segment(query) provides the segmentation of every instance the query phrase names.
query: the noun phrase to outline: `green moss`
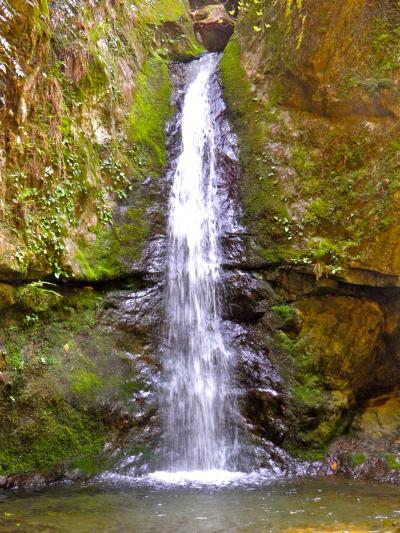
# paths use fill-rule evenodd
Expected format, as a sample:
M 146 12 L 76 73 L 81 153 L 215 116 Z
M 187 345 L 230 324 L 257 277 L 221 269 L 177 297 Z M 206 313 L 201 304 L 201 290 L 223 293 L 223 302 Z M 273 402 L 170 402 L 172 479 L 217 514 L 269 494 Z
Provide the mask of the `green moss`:
M 310 355 L 304 352 L 295 340 L 291 338 L 289 334 L 283 331 L 278 331 L 276 335 L 277 342 L 280 348 L 289 359 L 290 369 L 295 372 L 292 376 L 287 375 L 294 395 L 299 405 L 305 408 L 317 409 L 321 407 L 324 400 L 321 385 L 321 378 L 317 371 L 315 364 Z M 285 308 L 285 314 L 289 311 Z
M 105 304 L 105 295 L 92 287 L 89 286 L 75 289 L 69 288 L 63 295 L 65 305 L 56 314 L 53 310 L 50 314 L 51 320 L 52 327 L 58 327 L 58 318 L 66 322 L 66 326 L 74 333 L 76 332 L 86 324 L 90 327 L 94 316 L 101 312 Z M 79 319 L 82 323 L 79 327 Z
M 87 98 L 89 94 L 92 96 L 100 96 L 107 92 L 110 88 L 110 79 L 107 72 L 107 66 L 99 56 L 93 56 L 91 61 L 89 62 L 87 74 L 80 80 L 79 87 L 79 93 L 75 93 L 82 102 Z
M 194 59 L 199 57 L 205 51 L 203 47 L 199 44 L 197 40 L 193 38 L 187 37 L 183 43 L 181 41 L 177 41 L 170 43 L 170 50 L 168 55 L 172 60 L 177 61 L 187 62 Z
M 312 174 L 316 167 L 316 164 L 314 160 L 311 156 L 310 151 L 306 149 L 306 147 L 298 145 L 295 145 L 292 150 L 291 161 L 292 164 L 301 177 L 305 178 L 309 178 Z
M 63 296 L 53 289 L 54 285 L 50 283 L 40 281 L 31 283 L 18 288 L 16 292 L 18 304 L 26 311 L 42 312 L 52 308 L 60 304 Z
M 146 239 L 149 233 L 149 226 L 144 218 L 145 208 L 136 208 L 130 207 L 125 212 L 122 224 L 104 228 L 100 227 L 95 231 L 96 239 L 92 244 L 82 240 L 79 247 L 76 252 L 76 258 L 80 265 L 83 277 L 88 280 L 93 281 L 107 279 L 115 279 L 121 276 L 129 270 L 134 262 L 140 258 Z
M 319 409 L 323 405 L 324 399 L 321 389 L 320 382 L 320 377 L 316 375 L 304 373 L 301 377 L 302 382 L 296 385 L 293 390 L 296 400 L 301 404 L 307 408 L 315 409 Z
M 4 352 L 5 358 L 6 363 L 10 366 L 12 370 L 17 371 L 21 370 L 23 368 L 24 364 L 23 344 L 24 338 L 20 339 L 19 338 L 19 342 L 12 341 L 11 339 L 7 339 Z
M 148 6 L 144 5 L 142 7 L 140 13 L 141 20 L 147 24 L 160 24 L 168 20 L 177 20 L 187 15 L 184 2 L 172 0 L 157 0 L 154 8 L 149 1 Z
M 73 393 L 79 396 L 92 397 L 100 391 L 102 387 L 102 383 L 98 375 L 93 372 L 87 370 L 83 368 L 74 369 L 71 375 L 71 381 L 70 386 Z
M 50 17 L 48 1 L 46 0 L 40 0 L 32 4 L 33 10 L 32 22 L 33 28 L 33 36 L 36 32 L 39 37 L 42 33 L 50 37 L 50 31 L 49 27 L 50 23 Z
M 291 357 L 295 357 L 296 355 L 295 345 L 295 341 L 286 333 L 282 331 L 278 331 L 276 335 L 277 342 L 279 346 L 285 353 Z
M 365 454 L 361 452 L 359 452 L 352 454 L 350 457 L 350 461 L 353 466 L 360 466 L 364 463 L 366 459 Z
M 35 472 L 52 472 L 78 468 L 86 473 L 91 474 L 108 465 L 111 455 L 103 452 L 105 441 L 112 441 L 114 428 L 103 411 L 110 401 L 124 407 L 128 412 L 137 407 L 130 404 L 131 393 L 145 386 L 138 379 L 125 352 L 119 349 L 120 338 L 116 340 L 113 332 L 98 327 L 98 317 L 104 306 L 103 294 L 90 288 L 64 289 L 62 304 L 39 313 L 36 323 L 29 325 L 25 324 L 18 309 L 14 307 L 3 313 L 0 325 L 0 341 L 3 348 L 2 370 L 8 377 L 7 385 L 0 388 L 0 475 Z M 140 349 L 140 342 L 134 338 L 128 345 Z M 110 357 L 112 357 L 112 371 L 110 367 Z
M 400 463 L 398 459 L 398 456 L 392 453 L 389 453 L 385 454 L 385 460 L 388 467 L 388 468 L 396 470 L 399 470 L 400 468 Z
M 149 227 L 144 217 L 144 208 L 139 208 L 131 207 L 126 210 L 125 215 L 124 222 L 117 230 L 119 241 L 124 252 L 123 255 L 131 260 L 135 260 L 139 259 L 145 240 L 149 233 Z
M 166 159 L 166 150 L 165 127 L 167 121 L 170 117 L 172 111 L 170 101 L 172 88 L 166 61 L 156 55 L 146 63 L 138 75 L 134 103 L 129 118 L 130 139 L 134 144 L 136 153 L 141 155 L 143 171 L 158 175 L 165 165 Z
M 312 447 L 308 449 L 303 449 L 301 450 L 297 448 L 293 447 L 293 448 L 289 447 L 287 448 L 290 453 L 295 457 L 302 460 L 307 461 L 324 461 L 326 458 L 328 453 L 328 449 L 325 445 L 325 447 L 317 448 L 315 449 Z
M 282 193 L 275 175 L 275 162 L 271 154 L 266 151 L 265 144 L 268 134 L 268 128 L 271 117 L 269 108 L 254 100 L 249 82 L 241 64 L 241 53 L 239 44 L 233 39 L 228 44 L 224 52 L 221 63 L 221 77 L 230 118 L 234 129 L 238 136 L 239 150 L 242 176 L 240 183 L 240 190 L 245 213 L 244 223 L 256 237 L 261 248 L 259 253 L 272 254 L 276 258 L 279 253 L 286 252 L 286 248 L 280 246 L 286 241 L 287 233 L 285 229 L 287 218 L 287 211 L 282 198 Z
M 1 442 L 0 451 L 0 474 L 5 475 L 34 472 L 40 472 L 44 473 L 59 468 L 73 468 L 85 461 L 99 456 L 104 446 L 104 430 L 101 424 L 93 422 L 88 416 L 75 410 L 66 404 L 57 404 L 52 407 L 48 406 L 42 409 L 32 417 L 26 418 L 12 435 L 0 435 Z
M 391 18 L 388 12 L 386 15 L 376 17 L 373 30 L 372 43 L 373 56 L 372 57 L 373 62 L 372 67 L 374 70 L 374 77 L 380 77 L 386 75 L 399 67 L 398 59 L 400 51 L 400 25 L 398 21 L 398 17 Z
M 338 421 L 336 416 L 332 416 L 327 407 L 329 397 L 326 393 L 320 371 L 310 355 L 304 351 L 304 347 L 287 333 L 279 330 L 276 336 L 277 343 L 281 351 L 280 359 L 281 371 L 291 395 L 290 410 L 293 421 L 293 430 L 285 441 L 284 448 L 297 457 L 316 460 L 326 455 L 327 447 L 330 441 L 337 432 Z
M 3 309 L 7 308 L 15 304 L 16 300 L 16 295 L 14 287 L 11 286 L 3 283 L 0 283 L 0 310 Z
M 117 279 L 123 272 L 123 266 L 118 255 L 120 246 L 113 229 L 109 228 L 100 228 L 95 232 L 96 238 L 93 244 L 86 241 L 81 241 L 75 255 L 80 267 L 83 277 L 89 281 L 108 279 Z
M 311 203 L 307 210 L 306 219 L 307 221 L 312 222 L 316 219 L 321 220 L 325 220 L 329 221 L 329 219 L 332 214 L 332 208 L 327 202 L 320 198 L 318 198 Z
M 81 241 L 76 252 L 76 257 L 84 278 L 90 280 L 114 279 L 123 275 L 140 256 L 149 232 L 149 227 L 145 217 L 147 202 L 145 196 L 139 194 L 138 188 L 140 176 L 160 175 L 166 160 L 165 135 L 164 131 L 166 122 L 170 116 L 171 110 L 170 102 L 171 86 L 166 62 L 159 56 L 154 56 L 144 66 L 138 75 L 134 98 L 134 104 L 129 117 L 130 141 L 132 145 L 130 161 L 131 171 L 135 173 L 135 179 L 129 188 L 134 190 L 130 197 L 135 206 L 126 209 L 122 222 L 104 227 L 99 225 L 94 232 L 96 236 L 94 242 Z M 125 197 L 126 175 L 117 155 L 102 160 L 101 167 L 103 174 L 107 174 L 111 184 L 108 188 L 121 197 Z M 112 212 L 105 201 L 104 195 L 100 198 L 99 219 L 104 224 L 112 223 Z
M 272 311 L 283 321 L 285 322 L 289 322 L 293 317 L 294 312 L 292 306 L 289 304 L 279 304 L 281 305 L 276 305 L 272 307 Z
M 187 6 L 185 1 L 166 0 L 157 0 L 157 2 L 150 2 L 142 3 L 137 12 L 137 19 L 135 26 L 140 29 L 141 37 L 141 44 L 147 46 L 150 53 L 154 51 L 154 42 L 150 39 L 155 29 L 159 40 L 157 52 L 160 56 L 174 60 L 184 61 L 197 56 L 204 50 L 196 40 L 194 34 L 191 21 L 186 10 Z

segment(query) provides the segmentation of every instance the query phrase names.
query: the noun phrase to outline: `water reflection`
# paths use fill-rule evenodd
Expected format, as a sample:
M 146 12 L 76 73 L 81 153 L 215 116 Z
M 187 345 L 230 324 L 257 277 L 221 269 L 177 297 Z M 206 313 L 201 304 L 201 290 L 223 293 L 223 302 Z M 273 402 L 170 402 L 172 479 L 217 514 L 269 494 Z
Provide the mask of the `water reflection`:
M 179 487 L 161 488 L 156 485 L 144 487 L 123 485 L 95 484 L 84 486 L 61 486 L 46 490 L 9 493 L 0 500 L 0 531 L 77 532 L 161 532 L 165 533 L 212 532 L 339 531 L 400 531 L 400 496 L 398 487 L 332 480 L 265 481 L 263 486 L 252 485 L 212 488 L 205 486 L 201 488 Z

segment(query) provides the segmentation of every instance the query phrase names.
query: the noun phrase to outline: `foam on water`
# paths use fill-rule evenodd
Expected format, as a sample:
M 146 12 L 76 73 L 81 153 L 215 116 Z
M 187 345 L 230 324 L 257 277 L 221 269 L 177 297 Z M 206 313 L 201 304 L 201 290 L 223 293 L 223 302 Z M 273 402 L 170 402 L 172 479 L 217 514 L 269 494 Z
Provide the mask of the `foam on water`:
M 243 487 L 250 487 L 263 486 L 279 479 L 281 473 L 277 472 L 273 473 L 269 470 L 260 469 L 249 473 L 243 472 L 236 472 L 224 470 L 199 470 L 174 472 L 166 471 L 158 471 L 141 476 L 129 475 L 129 474 L 105 473 L 96 480 L 114 484 L 125 484 L 132 486 L 150 487 L 154 489 L 185 488 L 204 489 L 202 488 L 213 489 Z
M 147 476 L 150 480 L 166 485 L 176 485 L 183 486 L 195 484 L 198 485 L 204 485 L 221 486 L 243 482 L 249 476 L 250 475 L 242 472 L 234 472 L 222 470 L 197 470 L 193 471 L 180 471 L 176 472 L 160 471 L 152 473 Z

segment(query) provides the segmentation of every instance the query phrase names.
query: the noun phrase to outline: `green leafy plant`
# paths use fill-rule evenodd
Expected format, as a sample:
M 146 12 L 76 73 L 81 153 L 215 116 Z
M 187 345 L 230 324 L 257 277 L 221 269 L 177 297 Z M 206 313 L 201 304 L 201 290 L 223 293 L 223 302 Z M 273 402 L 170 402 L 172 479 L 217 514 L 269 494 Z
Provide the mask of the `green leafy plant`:
M 42 312 L 59 304 L 63 296 L 51 288 L 56 286 L 51 283 L 43 281 L 36 281 L 17 289 L 17 303 L 27 310 L 37 312 Z M 34 323 L 37 319 L 37 315 L 31 314 L 26 317 L 27 323 Z

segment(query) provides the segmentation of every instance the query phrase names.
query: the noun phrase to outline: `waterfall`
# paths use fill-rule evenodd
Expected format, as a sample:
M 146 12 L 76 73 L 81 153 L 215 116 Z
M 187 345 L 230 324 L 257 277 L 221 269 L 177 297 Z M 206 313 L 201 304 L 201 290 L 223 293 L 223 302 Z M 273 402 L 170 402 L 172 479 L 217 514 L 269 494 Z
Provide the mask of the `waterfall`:
M 163 391 L 160 405 L 164 416 L 163 467 L 170 472 L 234 469 L 238 446 L 235 428 L 236 408 L 231 379 L 234 355 L 222 336 L 221 303 L 220 298 L 222 253 L 221 244 L 221 202 L 218 192 L 218 170 L 216 162 L 216 132 L 212 90 L 217 82 L 219 54 L 209 54 L 186 65 L 187 81 L 181 120 L 182 146 L 173 177 L 168 219 L 169 247 L 165 309 L 165 346 L 163 352 Z

